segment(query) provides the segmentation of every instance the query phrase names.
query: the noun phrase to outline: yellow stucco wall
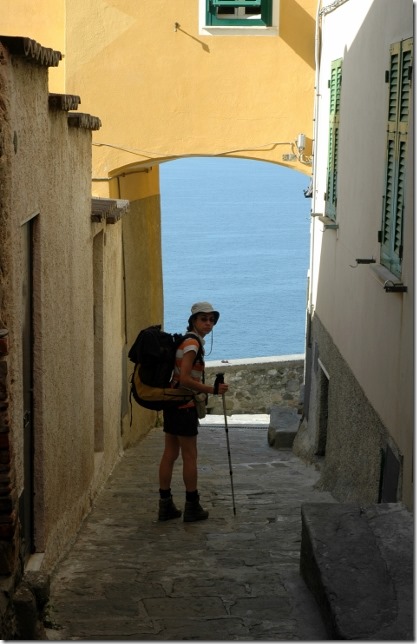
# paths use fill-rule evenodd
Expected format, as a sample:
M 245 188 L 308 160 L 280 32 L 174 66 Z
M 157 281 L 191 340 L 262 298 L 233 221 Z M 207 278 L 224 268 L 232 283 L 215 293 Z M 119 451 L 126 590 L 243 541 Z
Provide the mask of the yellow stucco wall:
M 81 111 L 99 115 L 102 121 L 102 129 L 94 134 L 93 173 L 96 177 L 107 176 L 112 170 L 134 163 L 153 163 L 158 160 L 193 155 L 222 155 L 244 157 L 282 163 L 310 175 L 311 167 L 299 162 L 283 162 L 282 155 L 293 152 L 291 145 L 301 131 L 307 138 L 306 155 L 311 153 L 312 119 L 314 84 L 314 35 L 316 0 L 279 0 L 279 30 L 276 36 L 224 36 L 199 34 L 199 1 L 125 0 L 40 0 L 34 13 L 28 0 L 2 0 L 2 33 L 27 35 L 44 45 L 61 50 L 64 56 L 58 77 L 50 74 L 50 90 L 81 95 Z M 106 184 L 96 183 L 95 194 L 107 197 Z
M 279 36 L 201 36 L 198 32 L 198 1 L 180 0 L 174 3 L 146 0 L 139 3 L 122 0 L 73 0 L 67 6 L 66 92 L 82 94 L 82 110 L 100 114 L 103 126 L 94 137 L 93 172 L 100 176 L 127 164 L 193 155 L 230 155 L 283 163 L 281 155 L 292 152 L 291 144 L 301 131 L 311 139 L 314 74 L 314 1 L 281 0 Z M 310 174 L 310 166 L 291 162 L 289 166 Z M 182 26 L 175 31 L 175 22 Z
M 1 2 L 0 25 L 0 35 L 6 35 L 27 37 L 37 41 L 43 46 L 65 53 L 65 10 L 66 0 L 37 0 L 35 4 L 30 0 L 6 0 Z M 49 86 L 51 92 L 65 92 L 65 80 L 63 60 L 58 67 L 49 69 Z
M 133 343 L 140 329 L 150 325 L 163 323 L 163 298 L 160 215 L 159 180 L 159 170 L 157 166 L 140 172 L 125 168 L 122 173 L 116 173 L 110 184 L 110 193 L 112 198 L 117 198 L 121 195 L 130 201 L 129 213 L 122 218 L 122 239 L 121 248 L 123 268 L 119 275 L 123 284 L 124 333 L 126 338 L 125 356 Z M 154 424 L 156 414 L 138 406 L 132 399 L 132 415 L 129 407 L 122 415 L 122 439 L 125 447 L 147 432 Z M 132 363 L 126 358 L 125 372 L 126 382 L 129 382 L 133 367 Z

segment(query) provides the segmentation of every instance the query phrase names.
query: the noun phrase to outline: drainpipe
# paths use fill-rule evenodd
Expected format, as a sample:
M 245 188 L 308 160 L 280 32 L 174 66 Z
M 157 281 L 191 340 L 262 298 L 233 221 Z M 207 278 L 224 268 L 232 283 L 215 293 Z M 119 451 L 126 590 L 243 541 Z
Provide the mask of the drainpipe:
M 313 350 L 310 345 L 311 337 L 311 323 L 313 312 L 312 298 L 314 283 L 314 259 L 313 254 L 315 238 L 315 218 L 311 216 L 310 255 L 310 265 L 308 289 L 306 339 L 304 373 L 304 387 L 302 407 L 302 417 L 300 421 L 300 426 L 305 417 L 308 421 L 311 381 L 312 357 Z M 315 93 L 314 112 L 313 143 L 312 187 L 312 213 L 316 212 L 317 172 L 317 148 L 318 132 L 319 102 L 321 97 L 319 93 L 320 71 L 320 47 L 321 43 L 320 39 L 321 31 L 321 4 L 322 0 L 318 0 L 316 16 L 315 37 Z
M 319 93 L 320 73 L 321 17 L 321 6 L 322 0 L 318 0 L 316 16 L 315 39 L 315 94 L 314 117 L 314 132 L 313 136 L 314 144 L 313 158 L 312 195 L 312 213 L 316 213 L 317 177 L 317 153 L 319 108 L 319 103 L 321 97 Z M 312 218 L 311 228 L 310 265 L 309 294 L 308 292 L 308 313 L 312 315 L 312 298 L 314 279 L 314 270 L 313 253 L 315 237 L 315 219 Z

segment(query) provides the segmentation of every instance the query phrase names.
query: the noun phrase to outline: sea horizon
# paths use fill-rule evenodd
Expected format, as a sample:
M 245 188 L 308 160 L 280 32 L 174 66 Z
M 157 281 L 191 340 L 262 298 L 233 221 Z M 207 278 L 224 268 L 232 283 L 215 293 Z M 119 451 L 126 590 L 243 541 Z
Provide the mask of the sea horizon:
M 192 303 L 208 300 L 221 315 L 212 335 L 206 337 L 206 361 L 246 359 L 263 357 L 304 354 L 305 348 L 305 331 L 307 276 L 309 256 L 310 202 L 303 193 L 309 182 L 309 177 L 275 164 L 241 159 L 194 157 L 161 164 L 161 207 L 164 296 L 164 329 L 170 332 L 185 332 Z

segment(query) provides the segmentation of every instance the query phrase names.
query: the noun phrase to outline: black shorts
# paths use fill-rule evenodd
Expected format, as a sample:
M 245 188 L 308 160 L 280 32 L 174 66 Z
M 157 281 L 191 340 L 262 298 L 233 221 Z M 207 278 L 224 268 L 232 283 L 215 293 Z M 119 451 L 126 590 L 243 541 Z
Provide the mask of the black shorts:
M 174 408 L 163 412 L 164 427 L 163 431 L 169 434 L 179 436 L 196 436 L 198 433 L 198 429 L 199 423 L 196 408 L 194 407 L 182 408 Z

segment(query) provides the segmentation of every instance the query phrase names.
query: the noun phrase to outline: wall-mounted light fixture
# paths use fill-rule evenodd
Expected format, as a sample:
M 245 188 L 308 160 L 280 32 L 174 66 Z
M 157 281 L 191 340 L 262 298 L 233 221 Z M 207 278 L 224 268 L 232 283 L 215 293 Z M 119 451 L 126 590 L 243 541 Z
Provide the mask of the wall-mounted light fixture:
M 306 165 L 312 165 L 313 158 L 310 156 L 305 156 L 303 153 L 305 149 L 306 143 L 306 137 L 304 133 L 299 133 L 295 141 L 292 142 L 291 145 L 293 152 L 291 153 L 282 155 L 282 161 L 298 161 Z
M 305 142 L 306 138 L 304 134 L 302 133 L 300 133 L 297 138 L 297 142 L 296 143 L 298 151 L 301 153 L 304 151 L 305 147 Z

